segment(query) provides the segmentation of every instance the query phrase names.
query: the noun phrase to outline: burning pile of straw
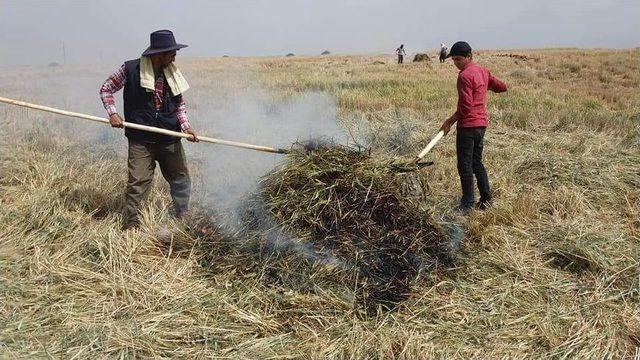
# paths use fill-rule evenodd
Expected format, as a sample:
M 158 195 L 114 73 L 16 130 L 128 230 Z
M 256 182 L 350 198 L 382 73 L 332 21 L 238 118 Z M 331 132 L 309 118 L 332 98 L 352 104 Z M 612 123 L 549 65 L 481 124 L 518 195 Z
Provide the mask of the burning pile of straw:
M 411 282 L 422 268 L 435 264 L 445 247 L 443 233 L 427 214 L 418 210 L 403 191 L 404 179 L 407 175 L 398 176 L 392 163 L 374 159 L 367 152 L 345 147 L 320 145 L 312 149 L 293 151 L 284 166 L 268 175 L 262 182 L 261 193 L 266 210 L 282 231 L 304 241 L 310 242 L 317 251 L 334 255 L 357 269 L 360 301 L 367 307 L 381 305 L 388 308 L 409 296 Z

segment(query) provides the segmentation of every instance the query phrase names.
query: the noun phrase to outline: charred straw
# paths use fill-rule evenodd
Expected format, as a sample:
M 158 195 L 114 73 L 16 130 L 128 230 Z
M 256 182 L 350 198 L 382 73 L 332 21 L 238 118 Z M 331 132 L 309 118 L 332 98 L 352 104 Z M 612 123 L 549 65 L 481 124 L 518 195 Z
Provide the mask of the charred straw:
M 366 150 L 350 148 L 333 144 L 315 142 L 293 150 L 284 165 L 266 176 L 261 183 L 261 195 L 266 211 L 284 231 L 311 243 L 317 252 L 330 253 L 356 266 L 362 277 L 359 284 L 361 302 L 368 307 L 380 305 L 390 308 L 409 295 L 411 283 L 421 268 L 435 264 L 440 256 L 445 253 L 445 242 L 442 230 L 429 215 L 419 210 L 402 191 L 404 178 L 397 175 L 393 160 L 374 159 Z

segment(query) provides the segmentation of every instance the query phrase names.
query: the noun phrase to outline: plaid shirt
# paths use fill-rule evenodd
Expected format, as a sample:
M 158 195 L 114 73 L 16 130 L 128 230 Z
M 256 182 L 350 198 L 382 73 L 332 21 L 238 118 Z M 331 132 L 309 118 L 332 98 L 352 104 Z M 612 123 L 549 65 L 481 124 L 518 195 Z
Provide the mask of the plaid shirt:
M 125 65 L 123 64 L 118 70 L 109 76 L 100 89 L 99 93 L 104 106 L 109 116 L 117 113 L 113 94 L 123 88 L 126 81 Z M 182 131 L 189 129 L 191 126 L 189 122 L 186 110 L 186 105 L 182 95 L 177 96 L 177 106 L 176 115 L 181 127 Z M 162 110 L 164 90 L 164 74 L 161 74 L 156 81 L 154 94 L 156 109 L 158 111 Z

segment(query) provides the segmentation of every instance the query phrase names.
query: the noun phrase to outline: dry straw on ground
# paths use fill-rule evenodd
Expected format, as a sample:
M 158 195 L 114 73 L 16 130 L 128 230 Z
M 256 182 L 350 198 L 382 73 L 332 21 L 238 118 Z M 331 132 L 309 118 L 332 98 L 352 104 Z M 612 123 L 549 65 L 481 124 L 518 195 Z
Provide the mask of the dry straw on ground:
M 119 133 L 93 125 L 75 127 L 70 135 L 67 121 L 13 108 L 0 108 L 0 358 L 106 358 L 163 357 L 202 358 L 400 358 L 632 358 L 640 345 L 640 124 L 640 67 L 638 50 L 555 50 L 520 50 L 534 61 L 492 56 L 503 52 L 484 51 L 475 58 L 511 85 L 508 94 L 489 97 L 490 126 L 486 136 L 485 158 L 496 197 L 495 207 L 460 219 L 467 233 L 454 267 L 424 273 L 413 281 L 411 295 L 394 310 L 370 315 L 358 305 L 358 293 L 339 266 L 298 256 L 297 252 L 254 251 L 212 228 L 196 230 L 169 217 L 167 189 L 157 180 L 145 207 L 141 230 L 121 233 L 119 208 L 125 179 L 124 142 Z M 386 56 L 317 57 L 200 60 L 180 63 L 193 87 L 191 115 L 198 126 L 203 107 L 236 95 L 235 87 L 250 87 L 255 83 L 238 81 L 240 74 L 252 73 L 279 98 L 310 91 L 325 91 L 335 99 L 341 124 L 346 131 L 364 133 L 376 159 L 391 155 L 415 156 L 455 107 L 455 70 L 450 63 L 432 65 L 376 66 L 373 61 L 390 61 Z M 43 68 L 0 72 L 3 91 L 22 98 L 87 112 L 101 111 L 94 96 L 85 109 L 82 96 L 56 91 L 56 103 L 45 102 L 49 79 L 59 89 L 77 87 L 93 93 L 109 69 Z M 429 156 L 435 165 L 413 175 L 423 191 L 414 200 L 419 211 L 449 218 L 458 194 L 454 142 L 447 136 Z M 199 146 L 188 146 L 197 202 L 200 196 Z M 280 220 L 300 212 L 290 208 Z

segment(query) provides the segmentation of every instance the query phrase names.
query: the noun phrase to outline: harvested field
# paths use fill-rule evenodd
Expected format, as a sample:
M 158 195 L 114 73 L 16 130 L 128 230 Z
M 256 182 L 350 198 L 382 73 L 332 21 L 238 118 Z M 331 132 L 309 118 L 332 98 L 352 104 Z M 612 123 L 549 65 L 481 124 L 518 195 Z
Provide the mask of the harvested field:
M 229 171 L 242 153 L 233 153 L 228 162 L 205 173 L 206 159 L 224 155 L 220 148 L 190 144 L 185 145 L 193 178 L 195 214 L 187 222 L 171 218 L 168 191 L 159 173 L 144 208 L 141 230 L 120 232 L 122 194 L 126 180 L 126 143 L 120 131 L 12 107 L 0 107 L 0 358 L 298 358 L 302 359 L 555 358 L 633 358 L 640 344 L 640 76 L 640 50 L 484 50 L 475 58 L 511 86 L 505 95 L 490 95 L 488 110 L 491 121 L 485 144 L 485 161 L 497 200 L 492 208 L 460 217 L 453 212 L 459 193 L 454 136 L 446 136 L 427 157 L 436 164 L 418 171 L 390 176 L 388 159 L 417 155 L 456 106 L 456 69 L 449 63 L 439 66 L 378 66 L 374 61 L 392 62 L 392 56 L 312 56 L 178 60 L 192 87 L 187 97 L 191 118 L 202 134 L 218 134 L 226 116 L 236 122 L 254 113 L 234 104 L 260 83 L 266 94 L 262 122 L 294 106 L 295 99 L 310 92 L 326 94 L 335 102 L 338 126 L 369 148 L 371 153 L 342 147 L 294 153 L 264 177 L 260 198 L 250 197 L 243 208 L 265 221 L 231 232 L 218 224 L 219 215 L 205 200 L 222 196 L 230 189 L 205 186 L 212 176 L 233 186 Z M 96 94 L 100 82 L 112 68 L 68 66 L 23 68 L 0 72 L 3 95 L 91 114 L 104 114 Z M 461 247 L 452 263 L 438 261 L 436 244 L 447 221 L 459 223 L 465 231 Z M 360 245 L 376 248 L 393 240 L 390 256 L 398 254 L 393 247 L 408 247 L 421 266 L 359 252 Z M 384 278 L 392 285 L 410 285 L 402 298 L 376 302 L 376 289 L 387 290 Z M 384 268 L 388 263 L 408 267 L 407 275 L 395 276 Z M 250 169 L 271 159 L 247 159 L 237 169 Z M 537 60 L 523 61 L 491 54 L 521 53 Z M 234 138 L 246 140 L 267 136 L 252 130 Z M 332 106 L 318 100 L 313 114 Z M 307 114 L 296 109 L 291 116 L 301 122 Z M 215 112 L 231 103 L 237 112 Z M 280 136 L 290 131 L 270 122 Z M 388 211 L 398 215 L 388 219 L 380 215 Z M 285 146 L 268 140 L 266 145 Z
M 502 57 L 507 57 L 514 58 L 518 60 L 521 60 L 526 61 L 532 59 L 526 55 L 522 54 L 516 54 L 508 53 L 506 54 L 498 54 L 495 56 Z

